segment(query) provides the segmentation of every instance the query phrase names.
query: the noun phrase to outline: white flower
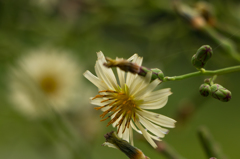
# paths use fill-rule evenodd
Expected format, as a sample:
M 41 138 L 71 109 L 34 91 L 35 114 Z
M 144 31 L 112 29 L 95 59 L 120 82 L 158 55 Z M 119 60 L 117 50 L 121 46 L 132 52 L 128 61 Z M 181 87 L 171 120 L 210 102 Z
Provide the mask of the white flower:
M 70 106 L 76 97 L 77 92 L 79 89 L 79 80 L 80 74 L 78 64 L 77 66 L 76 61 L 65 52 L 59 52 L 58 50 L 50 49 L 41 49 L 33 51 L 26 56 L 21 58 L 15 67 L 11 69 L 9 85 L 10 85 L 10 99 L 19 110 L 27 115 L 32 117 L 45 115 L 45 113 L 49 113 L 49 110 L 59 111 L 59 112 L 68 110 Z
M 86 78 L 99 88 L 99 94 L 95 97 L 91 99 L 91 103 L 98 106 L 95 109 L 99 110 L 100 109 L 103 111 L 102 118 L 105 118 L 102 121 L 111 118 L 108 124 L 118 128 L 118 136 L 129 142 L 133 145 L 133 133 L 132 129 L 142 134 L 151 145 L 155 148 L 158 147 L 153 140 L 159 140 L 164 137 L 164 135 L 168 133 L 168 130 L 162 127 L 173 128 L 176 121 L 170 118 L 153 112 L 147 111 L 144 109 L 157 109 L 162 108 L 166 104 L 168 100 L 168 96 L 172 94 L 169 88 L 159 90 L 152 92 L 161 81 L 157 79 L 151 82 L 151 77 L 152 73 L 150 72 L 144 77 L 128 73 L 125 80 L 125 72 L 124 72 L 117 68 L 120 85 L 118 84 L 112 69 L 107 68 L 103 65 L 106 61 L 104 56 L 102 52 L 97 52 L 98 58 L 95 67 L 95 69 L 97 76 L 93 75 L 91 72 L 87 71 L 83 74 Z M 137 64 L 141 65 L 143 59 L 136 54 L 128 59 Z M 103 117 L 107 116 L 106 118 Z

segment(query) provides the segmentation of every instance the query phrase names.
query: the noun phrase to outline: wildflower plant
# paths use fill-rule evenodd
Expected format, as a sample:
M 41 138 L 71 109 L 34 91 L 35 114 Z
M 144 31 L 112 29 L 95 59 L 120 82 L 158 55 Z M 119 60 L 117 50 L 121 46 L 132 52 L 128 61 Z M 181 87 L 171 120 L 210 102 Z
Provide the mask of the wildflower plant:
M 177 147 L 185 148 L 183 152 L 178 153 L 162 138 L 174 127 L 179 127 L 203 105 L 212 107 L 198 113 L 198 117 L 204 112 L 206 116 L 197 118 L 198 122 L 190 122 L 190 127 L 202 120 L 208 123 L 212 131 L 220 136 L 226 133 L 231 134 L 225 145 L 226 152 L 232 152 L 231 157 L 240 158 L 235 148 L 240 147 L 237 142 L 238 136 L 238 127 L 227 124 L 219 131 L 223 126 L 221 118 L 230 123 L 237 125 L 238 111 L 237 94 L 237 82 L 236 78 L 239 74 L 230 78 L 231 82 L 221 83 L 221 75 L 240 71 L 240 66 L 233 66 L 210 71 L 208 65 L 215 58 L 215 67 L 226 65 L 231 61 L 215 57 L 215 53 L 223 53 L 234 59 L 236 64 L 240 62 L 239 45 L 240 38 L 239 25 L 239 1 L 228 1 L 194 2 L 188 3 L 180 0 L 164 1 L 132 1 L 126 2 L 118 0 L 114 1 L 61 0 L 37 0 L 14 3 L 11 1 L 3 1 L 1 9 L 1 28 L 2 38 L 0 42 L 1 50 L 1 64 L 2 82 L 6 74 L 11 76 L 2 86 L 1 136 L 3 140 L 0 158 L 54 158 L 82 159 L 87 158 L 120 158 L 116 155 L 105 157 L 103 152 L 94 145 L 98 142 L 97 138 L 101 131 L 95 120 L 95 114 L 92 116 L 89 111 L 101 114 L 101 120 L 114 130 L 116 135 L 113 131 L 105 135 L 106 141 L 103 145 L 116 148 L 132 159 L 138 159 L 152 157 L 156 154 L 148 154 L 140 145 L 133 146 L 133 138 L 136 142 L 135 134 L 140 133 L 139 137 L 145 137 L 155 151 L 168 158 L 183 158 L 184 153 L 192 158 L 201 158 L 201 152 L 194 152 L 196 146 L 192 142 L 192 134 L 183 139 L 182 132 L 178 132 L 176 137 L 171 130 L 167 137 L 174 137 L 170 141 Z M 120 58 L 111 57 L 109 53 L 104 54 L 110 57 L 104 57 L 103 53 L 98 53 L 98 59 L 95 66 L 96 74 L 88 71 L 83 75 L 99 88 L 90 100 L 97 109 L 84 110 L 89 108 L 85 102 L 89 102 L 88 87 L 78 87 L 82 81 L 78 76 L 82 69 L 77 66 L 87 66 L 86 62 L 90 59 L 92 50 L 100 47 L 104 50 L 115 50 L 120 53 Z M 76 61 L 67 55 L 59 55 L 60 52 L 47 49 L 39 51 L 34 49 L 37 54 L 31 56 L 23 55 L 12 69 L 4 70 L 6 64 L 14 60 L 29 47 L 40 45 L 47 42 L 62 47 L 68 47 L 75 51 L 77 56 L 85 61 Z M 199 130 L 199 137 L 207 158 L 227 159 L 205 128 Z M 143 54 L 152 63 L 165 61 L 165 70 L 156 65 L 152 68 L 142 65 L 142 57 L 134 55 L 128 59 L 126 54 L 130 50 L 139 50 L 148 54 Z M 207 77 L 194 88 L 183 85 L 175 87 L 171 84 L 175 81 L 186 79 L 198 76 Z M 192 67 L 185 68 L 187 64 L 182 65 L 181 69 L 173 69 L 177 64 L 181 64 L 187 56 L 195 71 L 183 75 L 171 74 L 167 71 L 183 71 Z M 21 112 L 35 120 L 22 121 L 15 112 L 4 108 L 10 103 Z M 167 117 L 153 112 L 161 113 L 162 107 L 179 109 L 175 117 L 171 115 Z M 180 88 L 181 96 L 188 99 L 174 100 L 179 105 L 171 106 L 167 98 L 174 99 L 177 94 L 173 88 Z M 166 81 L 169 88 L 159 90 L 159 84 L 164 87 Z M 218 103 L 225 102 L 220 105 L 232 106 L 228 108 L 219 108 Z M 209 45 L 204 45 L 197 49 L 203 43 L 209 43 L 215 47 L 214 51 Z M 41 137 L 41 132 L 51 141 L 47 142 Z M 188 54 L 192 48 L 196 48 L 196 53 L 192 52 L 192 56 Z M 10 88 L 10 92 L 4 92 L 5 85 Z M 5 102 L 5 94 L 12 103 Z M 52 146 L 56 147 L 58 151 L 53 151 Z M 188 93 L 191 88 L 195 93 Z M 35 133 L 37 140 L 31 135 Z M 180 18 L 186 20 L 181 23 Z M 232 86 L 236 90 L 229 90 Z M 118 150 L 106 149 L 114 152 Z M 75 111 L 78 107 L 82 110 Z M 40 149 L 36 154 L 35 149 Z
M 223 102 L 229 102 L 232 96 L 231 92 L 222 86 L 214 82 L 216 79 L 217 75 L 240 71 L 240 66 L 235 66 L 212 71 L 208 70 L 204 68 L 213 54 L 212 47 L 205 45 L 199 48 L 192 58 L 192 65 L 198 70 L 195 72 L 183 75 L 170 77 L 165 75 L 160 69 L 156 68 L 152 69 L 142 66 L 142 58 L 135 54 L 128 59 L 118 58 L 115 60 L 104 56 L 102 52 L 97 52 L 98 59 L 95 66 L 95 70 L 97 77 L 87 70 L 83 75 L 96 86 L 97 86 L 99 90 L 98 95 L 90 98 L 92 104 L 97 105 L 96 110 L 102 110 L 103 112 L 100 116 L 103 121 L 109 119 L 107 126 L 112 125 L 117 128 L 117 133 L 119 137 L 133 145 L 133 129 L 144 136 L 147 141 L 155 148 L 159 149 L 159 144 L 156 143 L 167 134 L 168 130 L 162 127 L 171 128 L 175 127 L 175 120 L 159 114 L 145 110 L 146 109 L 159 109 L 166 105 L 168 100 L 168 96 L 172 94 L 169 88 L 153 91 L 160 83 L 170 81 L 181 80 L 195 76 L 206 75 L 213 77 L 204 80 L 204 84 L 201 85 L 199 89 L 201 95 L 205 97 L 210 96 Z M 125 150 L 123 151 L 119 146 L 121 139 L 117 139 L 113 133 L 113 131 L 105 136 L 108 141 L 103 144 L 106 146 L 117 148 L 119 149 L 128 155 Z M 118 84 L 112 69 L 110 69 L 116 66 L 120 84 Z M 127 145 L 127 152 L 131 151 L 132 147 Z M 166 151 L 166 152 L 170 157 L 172 154 Z M 112 134 L 115 139 L 112 141 Z M 129 158 L 135 158 L 130 156 L 129 156 Z
M 159 114 L 145 110 L 146 109 L 159 109 L 166 105 L 168 100 L 168 96 L 172 94 L 169 88 L 153 91 L 161 82 L 158 78 L 152 81 L 152 72 L 150 71 L 146 74 L 146 78 L 136 74 L 135 75 L 129 72 L 125 79 L 125 72 L 118 68 L 117 67 L 117 71 L 120 83 L 119 86 L 112 69 L 105 67 L 103 63 L 106 63 L 105 57 L 102 52 L 97 52 L 98 58 L 95 67 L 95 69 L 97 76 L 93 75 L 90 71 L 85 71 L 84 76 L 99 88 L 99 94 L 92 98 L 91 99 L 91 103 L 98 106 L 94 109 L 103 111 L 102 115 L 99 116 L 104 119 L 100 120 L 102 121 L 110 119 L 107 125 L 108 126 L 112 124 L 114 128 L 117 127 L 117 132 L 118 136 L 129 142 L 133 145 L 133 129 L 144 136 L 147 141 L 155 148 L 158 147 L 153 140 L 159 140 L 165 136 L 168 132 L 168 130 L 162 127 L 173 128 L 175 125 L 175 120 L 160 114 Z M 143 58 L 138 56 L 139 55 L 135 54 L 129 58 L 126 63 L 132 64 L 132 67 L 124 66 L 126 69 L 129 68 L 133 71 L 138 71 L 134 69 L 135 64 L 136 62 L 136 66 L 140 66 L 142 62 Z M 132 61 L 133 63 L 129 62 Z

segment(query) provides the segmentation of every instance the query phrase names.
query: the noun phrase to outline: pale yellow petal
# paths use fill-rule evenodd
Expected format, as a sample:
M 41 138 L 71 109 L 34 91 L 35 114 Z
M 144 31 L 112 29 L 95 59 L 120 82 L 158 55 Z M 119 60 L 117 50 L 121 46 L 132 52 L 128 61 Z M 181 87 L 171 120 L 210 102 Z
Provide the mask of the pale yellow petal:
M 97 54 L 98 58 L 97 63 L 99 65 L 99 69 L 102 73 L 103 72 L 102 76 L 113 88 L 117 89 L 118 85 L 117 87 L 117 81 L 113 72 L 111 68 L 108 68 L 103 65 L 106 61 L 105 57 L 102 52 L 98 52 Z
M 135 85 L 135 80 L 133 83 L 131 87 L 132 91 L 131 95 L 135 97 L 136 97 L 136 93 L 137 94 L 142 90 L 146 88 L 150 83 L 152 75 L 152 72 L 148 72 L 146 76 L 145 77 L 139 76 L 138 75 L 136 79 L 135 77 L 136 83 Z
M 133 145 L 134 145 L 133 138 L 133 131 L 131 126 L 129 126 L 129 132 L 130 144 Z
M 142 126 L 138 121 L 134 122 L 136 123 L 136 125 L 141 131 L 146 140 L 150 143 L 149 144 L 155 148 L 157 148 L 157 145 L 156 144 L 152 139 L 149 134 Z
M 163 127 L 171 128 L 175 127 L 176 120 L 175 122 L 175 120 L 163 115 L 148 111 L 144 110 L 139 110 L 141 111 L 137 111 L 140 115 L 146 119 L 147 119 L 152 122 L 158 125 L 165 126 Z
M 97 77 L 93 75 L 90 71 L 87 70 L 83 75 L 96 86 L 101 90 L 103 90 L 107 88 L 105 84 Z
M 117 67 L 117 72 L 120 84 L 120 85 L 123 90 L 125 83 L 125 72 L 121 70 L 121 69 Z M 122 60 L 123 58 L 120 59 L 118 58 L 115 60 Z
M 129 88 L 137 75 L 130 72 L 127 73 L 126 82 L 126 83 Z M 134 56 L 133 59 L 133 61 L 131 62 L 135 63 L 137 61 L 138 57 L 139 56 Z
M 159 109 L 163 107 L 167 104 L 168 100 L 168 97 L 163 97 L 165 98 L 161 98 L 157 101 L 147 102 L 144 101 L 141 105 L 139 105 L 140 108 L 145 109 Z
M 155 135 L 162 138 L 166 135 L 158 129 L 149 121 L 140 116 L 139 115 L 140 122 L 144 127 L 150 131 Z
M 153 101 L 158 101 L 160 98 L 167 97 L 172 94 L 171 90 L 170 88 L 166 88 L 164 89 L 163 89 L 152 92 L 151 93 L 144 97 L 144 102 L 147 102 L 145 103 L 149 102 L 151 103 Z
M 126 128 L 123 134 L 122 139 L 127 141 L 128 143 L 129 141 L 129 128 Z M 125 128 L 125 125 L 124 126 Z
M 142 97 L 147 95 L 156 88 L 158 84 L 160 84 L 161 81 L 158 79 L 157 79 L 152 82 L 146 87 L 142 89 L 142 90 L 135 94 L 135 98 L 136 100 L 140 100 L 144 98 Z

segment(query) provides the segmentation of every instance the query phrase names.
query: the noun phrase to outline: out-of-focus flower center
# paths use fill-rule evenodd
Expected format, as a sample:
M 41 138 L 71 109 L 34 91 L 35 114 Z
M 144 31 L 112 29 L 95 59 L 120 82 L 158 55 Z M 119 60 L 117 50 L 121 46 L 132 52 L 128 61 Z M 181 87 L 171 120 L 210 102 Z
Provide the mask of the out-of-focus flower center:
M 134 97 L 133 97 L 122 91 L 117 92 L 119 91 L 104 90 L 99 92 L 100 94 L 96 96 L 91 100 L 93 100 L 97 98 L 101 98 L 104 99 L 100 102 L 103 103 L 108 103 L 103 106 L 94 108 L 97 110 L 107 107 L 109 107 L 109 109 L 105 110 L 100 116 L 100 117 L 105 119 L 100 120 L 103 121 L 109 118 L 114 114 L 116 115 L 108 122 L 107 126 L 111 125 L 113 123 L 118 119 L 121 118 L 118 122 L 116 126 L 118 126 L 118 131 L 124 120 L 125 118 L 125 127 L 123 131 L 124 132 L 127 126 L 129 128 L 130 123 L 131 119 L 135 120 L 136 117 L 135 116 L 136 110 L 139 109 L 138 105 L 140 101 L 134 100 Z M 111 113 L 110 115 L 105 118 L 104 117 L 109 113 Z M 100 93 L 104 93 L 103 95 Z
M 42 79 L 41 77 L 40 84 L 40 86 L 43 91 L 44 92 L 48 94 L 52 94 L 56 92 L 58 87 L 58 83 L 56 78 L 52 76 L 48 75 L 46 77 L 45 75 Z

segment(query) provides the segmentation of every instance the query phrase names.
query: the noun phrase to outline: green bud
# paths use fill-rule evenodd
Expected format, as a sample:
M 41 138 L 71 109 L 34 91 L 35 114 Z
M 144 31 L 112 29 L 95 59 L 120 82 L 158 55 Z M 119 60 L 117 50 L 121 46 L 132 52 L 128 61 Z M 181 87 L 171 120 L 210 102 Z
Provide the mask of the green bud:
M 194 66 L 199 69 L 201 68 L 205 68 L 204 67 L 209 59 L 210 59 L 213 54 L 212 49 L 211 47 L 207 45 L 205 45 L 201 46 L 197 51 L 196 54 L 194 54 L 191 61 Z
M 224 102 L 228 102 L 231 98 L 231 92 L 222 86 L 218 84 L 213 84 L 211 87 L 211 92 L 213 97 L 219 100 Z
M 204 63 L 203 65 L 202 61 L 198 60 L 196 56 L 196 54 L 194 54 L 191 61 L 194 66 L 199 69 L 204 67 Z
M 159 69 L 157 68 L 151 69 L 152 73 L 153 72 L 152 76 L 152 80 L 156 79 L 157 78 L 161 80 L 162 82 L 164 78 L 164 73 Z
M 204 79 L 204 83 L 209 84 L 210 84 L 211 80 L 211 78 L 206 78 L 208 79 Z
M 201 85 L 199 89 L 200 93 L 202 96 L 207 97 L 211 91 L 210 85 L 209 85 L 205 83 Z
M 206 61 L 210 59 L 213 54 L 212 48 L 208 45 L 204 45 L 200 47 L 197 51 L 196 55 L 198 59 L 202 61 Z

